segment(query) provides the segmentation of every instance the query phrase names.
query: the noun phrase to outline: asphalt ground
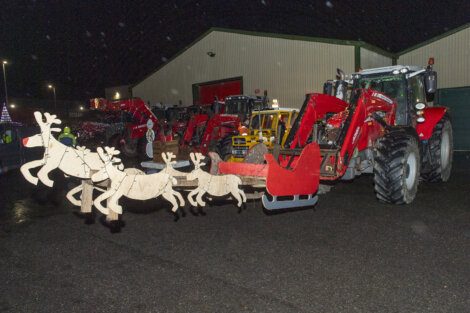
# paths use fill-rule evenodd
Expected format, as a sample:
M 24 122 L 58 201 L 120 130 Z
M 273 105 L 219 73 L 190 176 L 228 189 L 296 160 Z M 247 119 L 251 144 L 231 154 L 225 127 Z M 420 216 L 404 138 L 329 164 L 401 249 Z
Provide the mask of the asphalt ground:
M 361 177 L 350 183 L 339 183 L 328 193 L 321 196 L 315 208 L 270 214 L 263 211 L 260 202 L 250 201 L 240 214 L 234 204 L 218 202 L 206 208 L 206 216 L 189 215 L 174 222 L 167 203 L 157 200 L 143 202 L 123 201 L 125 226 L 121 233 L 113 234 L 96 219 L 96 224 L 87 225 L 73 213 L 76 209 L 63 200 L 64 188 L 53 190 L 28 184 L 16 170 L 0 178 L 0 312 L 470 312 L 470 155 L 458 155 L 455 161 L 452 177 L 447 184 L 421 184 L 417 198 L 412 205 L 398 206 L 379 203 L 374 197 L 371 176 Z

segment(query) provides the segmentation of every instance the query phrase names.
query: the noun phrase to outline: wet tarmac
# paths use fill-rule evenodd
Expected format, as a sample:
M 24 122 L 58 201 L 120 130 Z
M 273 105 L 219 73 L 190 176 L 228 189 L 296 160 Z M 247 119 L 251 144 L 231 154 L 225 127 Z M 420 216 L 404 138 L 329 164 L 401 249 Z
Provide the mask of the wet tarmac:
M 56 189 L 28 184 L 17 170 L 0 177 L 0 312 L 470 312 L 470 171 L 468 154 L 459 154 L 455 160 L 453 175 L 447 184 L 421 184 L 415 203 L 405 206 L 384 205 L 375 200 L 371 176 L 361 177 L 350 183 L 341 183 L 320 198 L 316 208 L 273 214 L 264 213 L 259 202 L 250 201 L 241 213 L 232 204 L 220 202 L 205 209 L 206 216 L 188 215 L 176 222 L 168 211 L 170 205 L 157 199 L 143 203 L 129 200 L 123 202 L 125 226 L 120 234 L 113 234 L 97 220 L 90 226 L 74 214 L 78 210 L 64 200 L 65 192 L 75 184 L 55 171 Z

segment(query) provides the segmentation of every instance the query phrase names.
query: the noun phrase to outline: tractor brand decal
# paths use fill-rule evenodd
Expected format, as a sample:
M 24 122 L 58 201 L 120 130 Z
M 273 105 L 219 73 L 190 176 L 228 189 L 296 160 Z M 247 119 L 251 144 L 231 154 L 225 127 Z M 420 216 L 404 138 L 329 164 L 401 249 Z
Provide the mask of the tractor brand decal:
M 360 127 L 358 126 L 355 131 L 354 135 L 353 136 L 352 142 L 355 143 L 360 131 Z
M 372 95 L 374 97 L 376 97 L 385 101 L 390 104 L 394 103 L 392 102 L 394 101 L 384 95 L 383 94 L 374 92 Z

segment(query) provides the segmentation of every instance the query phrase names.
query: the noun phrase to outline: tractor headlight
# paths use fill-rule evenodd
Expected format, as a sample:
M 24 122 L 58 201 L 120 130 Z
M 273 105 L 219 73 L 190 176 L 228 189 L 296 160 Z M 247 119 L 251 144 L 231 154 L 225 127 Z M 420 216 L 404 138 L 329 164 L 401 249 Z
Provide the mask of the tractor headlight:
M 419 123 L 423 123 L 425 120 L 426 119 L 422 116 L 420 116 L 417 118 L 417 122 Z
M 423 110 L 425 108 L 425 104 L 421 102 L 415 104 L 415 108 L 418 110 Z
M 392 73 L 395 75 L 399 74 L 400 72 L 398 69 L 396 71 L 395 69 Z
M 403 73 L 403 74 L 408 72 L 408 69 L 407 68 L 403 68 L 399 71 L 402 73 Z

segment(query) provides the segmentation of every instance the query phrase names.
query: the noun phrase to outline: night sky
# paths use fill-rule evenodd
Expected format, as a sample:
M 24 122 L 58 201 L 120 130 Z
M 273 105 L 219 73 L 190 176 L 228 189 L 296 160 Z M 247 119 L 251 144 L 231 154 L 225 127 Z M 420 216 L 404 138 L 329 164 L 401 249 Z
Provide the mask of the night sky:
M 174 1 L 114 1 L 60 0 L 34 1 L 2 0 L 0 8 L 0 57 L 11 62 L 7 69 L 8 90 L 10 96 L 46 98 L 51 96 L 45 85 L 50 82 L 57 85 L 57 98 L 81 100 L 103 95 L 105 87 L 137 82 L 161 65 L 211 27 L 219 27 L 258 31 L 364 41 L 392 52 L 397 52 L 470 22 L 470 1 L 445 1 L 419 0 L 397 1 L 354 1 L 334 0 L 324 1 L 224 0 L 192 1 L 188 0 Z M 0 87 L 0 94 L 3 98 L 4 90 Z

